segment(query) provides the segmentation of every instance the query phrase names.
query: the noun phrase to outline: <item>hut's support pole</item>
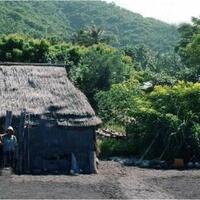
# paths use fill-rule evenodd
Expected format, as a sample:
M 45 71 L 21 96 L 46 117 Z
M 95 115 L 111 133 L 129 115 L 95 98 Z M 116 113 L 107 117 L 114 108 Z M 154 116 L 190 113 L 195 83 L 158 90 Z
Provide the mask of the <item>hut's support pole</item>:
M 90 151 L 89 154 L 89 169 L 90 169 L 89 173 L 97 173 L 96 158 L 96 152 L 94 151 Z
M 97 165 L 96 160 L 97 162 L 96 154 L 97 150 L 97 146 L 96 133 L 94 128 L 93 131 L 93 145 L 94 143 L 93 151 L 89 151 L 89 173 L 97 173 Z
M 6 111 L 6 115 L 5 126 L 5 131 L 10 125 L 11 127 L 12 119 L 12 111 Z
M 24 155 L 23 150 L 24 150 L 23 145 L 24 147 L 24 140 L 23 142 L 24 136 L 24 131 L 25 117 L 25 113 L 27 112 L 23 111 L 21 114 L 20 118 L 20 122 L 18 134 L 18 144 L 17 159 L 17 173 L 19 174 L 23 173 L 23 159 Z
M 26 128 L 23 132 L 23 144 L 24 142 L 23 146 L 24 150 L 23 148 L 23 165 L 24 171 L 25 173 L 29 173 L 30 169 L 29 150 L 29 128 L 30 118 L 30 114 L 25 113 L 27 114 L 25 114 L 25 119 L 24 126 L 26 126 Z
M 29 173 L 30 171 L 30 155 L 29 152 L 30 154 L 29 150 L 30 151 L 29 147 L 30 149 L 29 144 L 29 132 L 30 118 L 30 114 L 26 113 L 25 112 L 25 117 L 24 126 L 25 128 L 23 132 L 23 168 L 24 173 Z
M 27 165 L 29 172 L 30 170 L 30 114 L 28 114 L 28 118 L 27 133 Z

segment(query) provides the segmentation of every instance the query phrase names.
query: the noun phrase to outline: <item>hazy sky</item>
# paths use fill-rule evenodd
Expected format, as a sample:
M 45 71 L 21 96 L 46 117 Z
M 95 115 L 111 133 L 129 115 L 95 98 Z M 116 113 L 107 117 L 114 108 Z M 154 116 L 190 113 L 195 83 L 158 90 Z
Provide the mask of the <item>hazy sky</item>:
M 173 23 L 190 22 L 191 18 L 191 16 L 200 17 L 200 0 L 105 0 L 108 2 L 115 2 L 115 4 L 120 5 L 120 6 L 141 14 L 142 15 L 146 17 L 151 17 L 156 18 L 169 23 Z

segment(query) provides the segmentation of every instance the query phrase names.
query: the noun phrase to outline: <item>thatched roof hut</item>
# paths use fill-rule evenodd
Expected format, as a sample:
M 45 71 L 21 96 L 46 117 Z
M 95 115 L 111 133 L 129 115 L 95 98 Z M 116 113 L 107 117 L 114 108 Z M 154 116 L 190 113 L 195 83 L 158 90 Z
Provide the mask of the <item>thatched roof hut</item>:
M 8 110 L 12 111 L 13 119 L 12 125 L 18 130 L 21 111 L 25 109 L 29 114 L 29 127 L 25 129 L 23 134 L 17 130 L 19 143 L 18 167 L 22 173 L 65 172 L 69 172 L 71 167 L 72 161 L 76 158 L 80 171 L 87 173 L 91 173 L 95 172 L 95 150 L 96 138 L 95 127 L 101 123 L 101 120 L 95 115 L 94 111 L 88 102 L 84 94 L 77 89 L 70 81 L 67 76 L 65 68 L 61 67 L 44 64 L 20 64 L 4 63 L 0 65 L 0 119 L 5 118 L 5 112 Z
M 57 119 L 58 124 L 68 126 L 96 126 L 101 122 L 99 118 L 95 116 L 95 114 L 92 108 L 88 102 L 84 94 L 77 89 L 70 81 L 67 76 L 65 68 L 63 67 L 48 66 L 40 64 L 0 64 L 0 117 L 5 115 L 5 110 L 11 110 L 14 116 L 19 116 L 22 110 L 25 109 L 30 113 L 34 115 L 46 115 L 52 112 Z

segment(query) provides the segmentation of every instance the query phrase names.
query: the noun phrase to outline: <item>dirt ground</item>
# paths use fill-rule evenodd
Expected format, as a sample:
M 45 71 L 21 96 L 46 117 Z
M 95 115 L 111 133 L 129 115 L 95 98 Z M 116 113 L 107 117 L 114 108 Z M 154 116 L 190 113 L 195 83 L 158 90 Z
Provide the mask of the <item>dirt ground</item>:
M 126 167 L 116 162 L 110 161 L 100 161 L 99 175 L 90 175 L 68 176 L 61 175 L 59 176 L 52 175 L 42 176 L 20 175 L 22 176 L 11 175 L 9 170 L 4 170 L 2 176 L 0 176 L 0 199 L 5 198 L 25 199 L 30 198 L 42 198 L 73 199 L 71 198 L 85 199 L 92 198 L 90 199 L 129 198 L 184 198 L 200 198 L 200 170 L 189 170 L 185 171 L 169 170 L 164 171 L 158 170 L 143 169 L 135 167 Z

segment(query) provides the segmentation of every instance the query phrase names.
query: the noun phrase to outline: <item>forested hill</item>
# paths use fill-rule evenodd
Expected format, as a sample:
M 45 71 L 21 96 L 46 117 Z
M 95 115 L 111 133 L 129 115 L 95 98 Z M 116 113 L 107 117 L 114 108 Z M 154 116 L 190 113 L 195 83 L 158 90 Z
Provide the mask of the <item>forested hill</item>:
M 123 9 L 111 3 L 109 4 L 102 1 L 45 1 L 41 2 L 37 1 L 30 1 L 26 2 L 20 1 L 1 1 L 0 6 L 1 10 L 0 15 L 0 34 L 16 33 L 25 33 L 38 38 L 45 37 L 56 37 L 60 39 L 70 40 L 73 33 L 81 28 L 95 24 L 98 27 L 102 27 L 106 30 L 108 34 L 115 35 L 118 41 L 116 45 L 121 46 L 141 44 L 145 44 L 152 49 L 162 52 L 170 50 L 174 47 L 177 42 L 179 36 L 176 27 L 154 19 L 145 18 L 138 14 L 133 13 L 125 9 Z

